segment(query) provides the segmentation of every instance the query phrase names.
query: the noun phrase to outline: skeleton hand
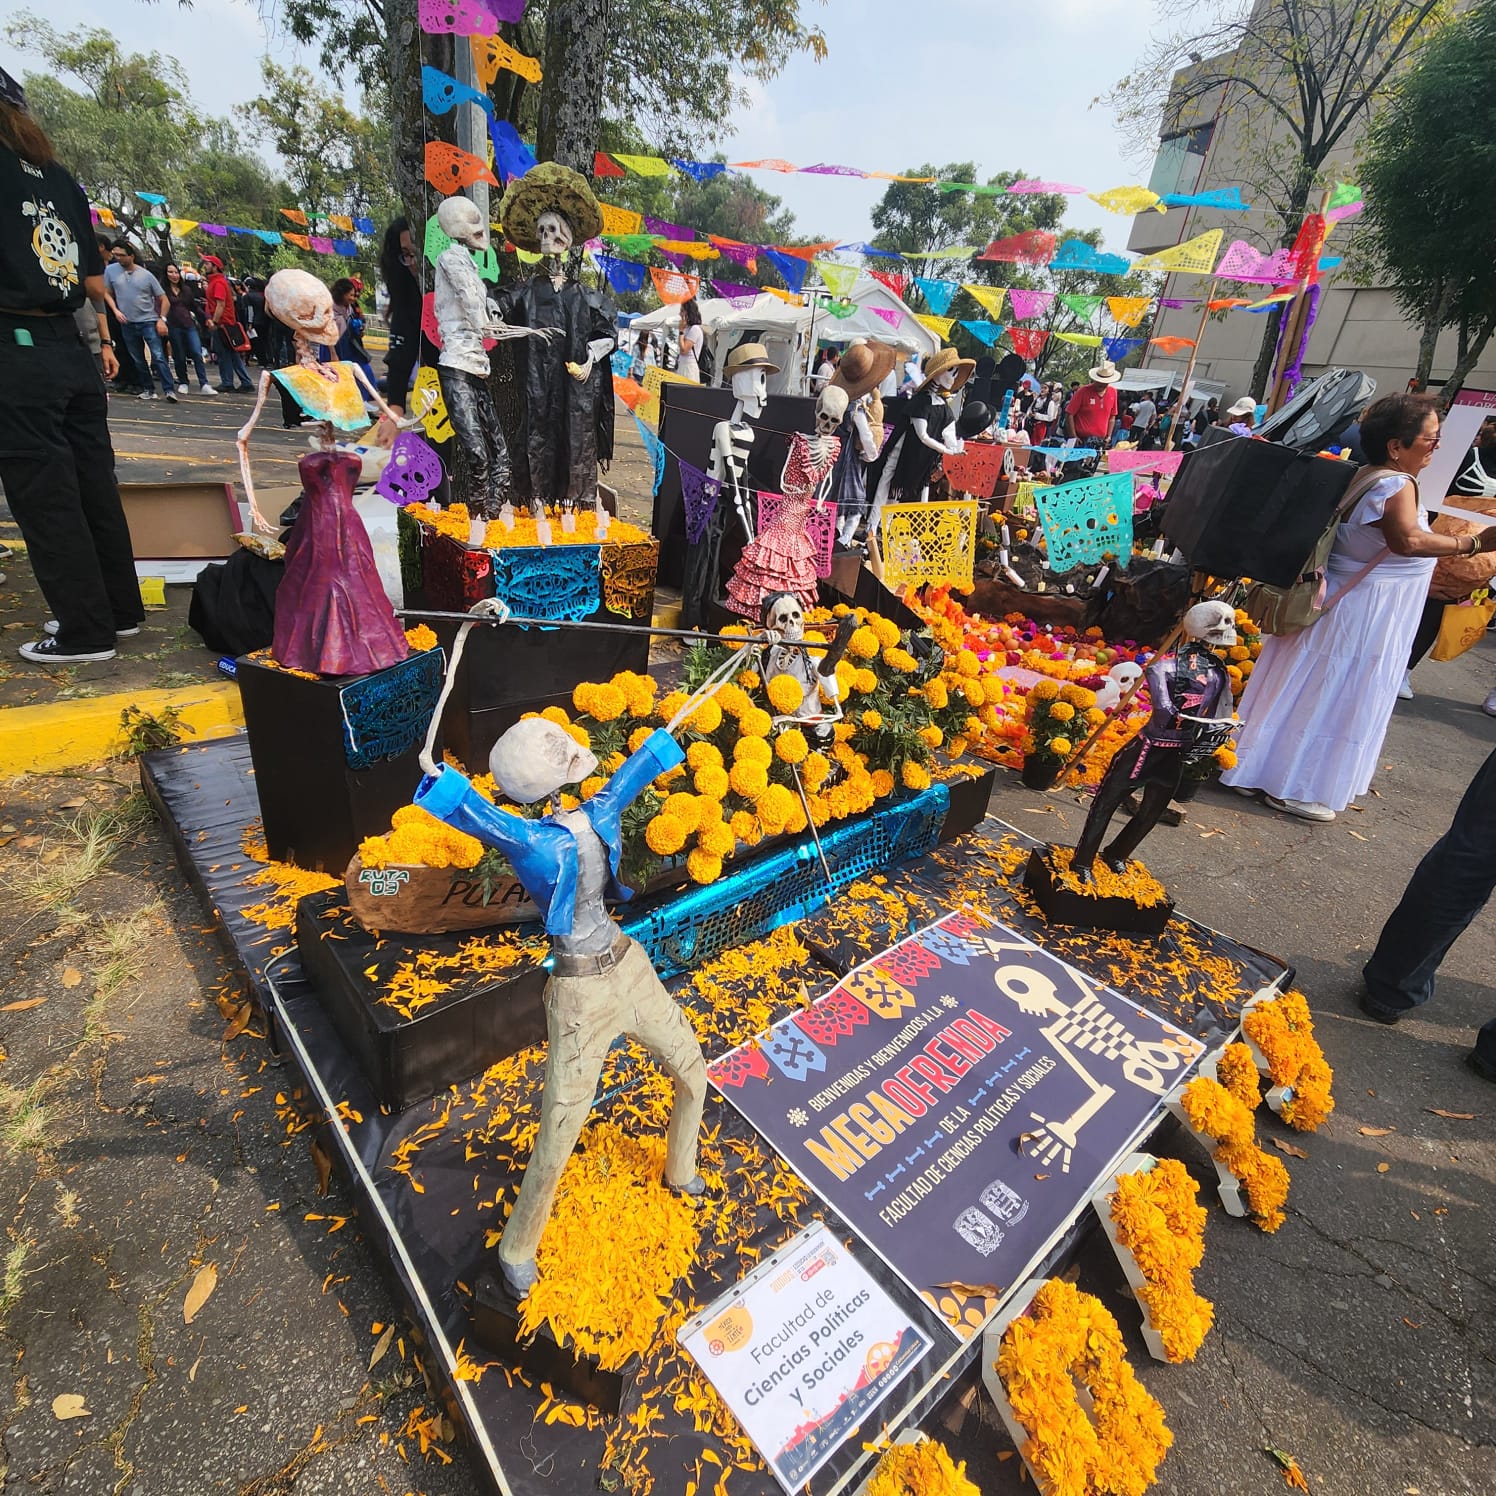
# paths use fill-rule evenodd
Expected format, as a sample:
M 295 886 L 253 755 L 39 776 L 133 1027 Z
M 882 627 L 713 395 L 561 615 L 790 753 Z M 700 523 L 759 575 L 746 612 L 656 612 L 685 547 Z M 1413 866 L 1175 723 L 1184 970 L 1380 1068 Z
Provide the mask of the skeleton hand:
M 567 361 L 566 368 L 568 373 L 579 382 L 585 382 L 590 376 L 593 371 L 594 365 L 593 359 L 589 356 L 585 363 L 579 364 Z
M 507 622 L 513 612 L 502 598 L 491 597 L 480 600 L 472 605 L 468 611 L 471 616 L 488 619 L 493 619 L 500 623 Z
M 1031 1113 L 1031 1118 L 1039 1125 L 1033 1132 L 1025 1133 L 1020 1140 L 1020 1148 L 1026 1157 L 1043 1167 L 1059 1161 L 1062 1173 L 1068 1173 L 1072 1159 L 1074 1139 L 1065 1137 L 1063 1125 L 1050 1123 L 1039 1114 Z
M 838 702 L 840 698 L 840 688 L 838 680 L 834 672 L 828 675 L 817 675 L 818 683 L 821 694 L 824 699 L 832 703 Z

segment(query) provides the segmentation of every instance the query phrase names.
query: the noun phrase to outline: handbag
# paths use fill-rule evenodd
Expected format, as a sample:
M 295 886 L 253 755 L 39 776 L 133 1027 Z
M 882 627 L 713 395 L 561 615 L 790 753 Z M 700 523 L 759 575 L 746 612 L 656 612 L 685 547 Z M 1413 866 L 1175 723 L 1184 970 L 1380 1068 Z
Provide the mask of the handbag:
M 1430 652 L 1430 658 L 1436 661 L 1448 661 L 1459 657 L 1482 639 L 1496 611 L 1496 600 L 1487 596 L 1482 600 L 1468 599 L 1464 601 L 1445 605 L 1436 639 Z
M 1319 538 L 1297 581 L 1282 587 L 1257 581 L 1247 591 L 1244 607 L 1264 634 L 1284 636 L 1301 632 L 1322 617 L 1391 553 L 1385 546 L 1334 595 L 1327 597 L 1327 562 L 1340 526 L 1344 523 L 1366 492 L 1388 473 L 1386 469 L 1368 466 L 1357 472 L 1331 520 Z

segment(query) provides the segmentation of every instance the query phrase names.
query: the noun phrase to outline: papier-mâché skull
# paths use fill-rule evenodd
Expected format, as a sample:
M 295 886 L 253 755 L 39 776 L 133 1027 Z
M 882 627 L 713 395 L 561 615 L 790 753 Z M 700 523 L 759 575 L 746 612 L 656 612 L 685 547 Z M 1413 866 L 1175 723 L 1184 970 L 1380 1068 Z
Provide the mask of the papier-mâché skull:
M 1186 638 L 1202 641 L 1213 646 L 1231 646 L 1237 643 L 1234 610 L 1224 602 L 1212 600 L 1196 604 L 1186 612 L 1181 626 Z
M 485 216 L 473 202 L 460 196 L 446 198 L 439 206 L 437 212 L 438 227 L 449 237 L 474 250 L 488 249 L 490 242 L 490 228 Z
M 536 224 L 536 236 L 542 256 L 563 256 L 573 245 L 574 235 L 570 224 L 564 216 L 553 210 L 548 210 L 540 214 Z
M 816 429 L 818 435 L 827 436 L 835 434 L 846 414 L 848 399 L 847 391 L 837 386 L 827 385 L 817 398 L 816 415 Z
M 326 346 L 335 346 L 340 334 L 335 318 L 331 293 L 325 284 L 304 270 L 289 268 L 278 271 L 270 277 L 265 289 L 266 306 L 272 316 L 315 343 Z
M 789 641 L 800 640 L 803 636 L 804 610 L 798 598 L 794 593 L 778 592 L 765 595 L 762 604 L 762 619 L 764 626 L 775 631 L 783 639 Z

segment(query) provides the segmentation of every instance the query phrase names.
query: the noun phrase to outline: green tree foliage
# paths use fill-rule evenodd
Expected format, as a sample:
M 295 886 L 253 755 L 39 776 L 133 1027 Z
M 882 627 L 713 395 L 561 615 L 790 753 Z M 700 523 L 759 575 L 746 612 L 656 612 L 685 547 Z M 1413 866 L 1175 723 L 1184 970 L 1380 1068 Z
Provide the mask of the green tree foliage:
M 1442 388 L 1452 398 L 1477 363 L 1496 329 L 1496 205 L 1490 190 L 1496 155 L 1496 5 L 1478 5 L 1427 44 L 1368 133 L 1361 175 L 1366 197 L 1362 246 L 1422 331 L 1417 378 L 1426 384 L 1433 370 L 1436 338 L 1443 328 L 1458 331 L 1457 360 Z

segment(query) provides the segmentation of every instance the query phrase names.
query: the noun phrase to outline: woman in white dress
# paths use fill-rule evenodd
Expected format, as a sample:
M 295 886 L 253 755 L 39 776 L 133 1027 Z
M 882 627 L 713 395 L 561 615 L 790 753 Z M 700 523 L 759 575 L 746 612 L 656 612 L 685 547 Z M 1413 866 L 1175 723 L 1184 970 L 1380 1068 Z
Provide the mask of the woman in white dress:
M 1427 465 L 1439 443 L 1439 419 L 1434 401 L 1428 396 L 1392 395 L 1375 401 L 1362 416 L 1361 443 L 1373 467 L 1363 472 L 1374 479 L 1339 530 L 1326 567 L 1330 610 L 1299 634 L 1267 637 L 1242 699 L 1237 764 L 1221 781 L 1247 795 L 1261 790 L 1272 807 L 1311 821 L 1328 821 L 1370 787 L 1435 563 L 1439 557 L 1496 550 L 1496 527 L 1460 537 L 1433 534 L 1419 505 L 1416 477 Z
M 700 370 L 699 361 L 704 342 L 701 312 L 694 297 L 681 304 L 680 312 L 679 352 L 675 372 L 684 379 L 700 383 Z

